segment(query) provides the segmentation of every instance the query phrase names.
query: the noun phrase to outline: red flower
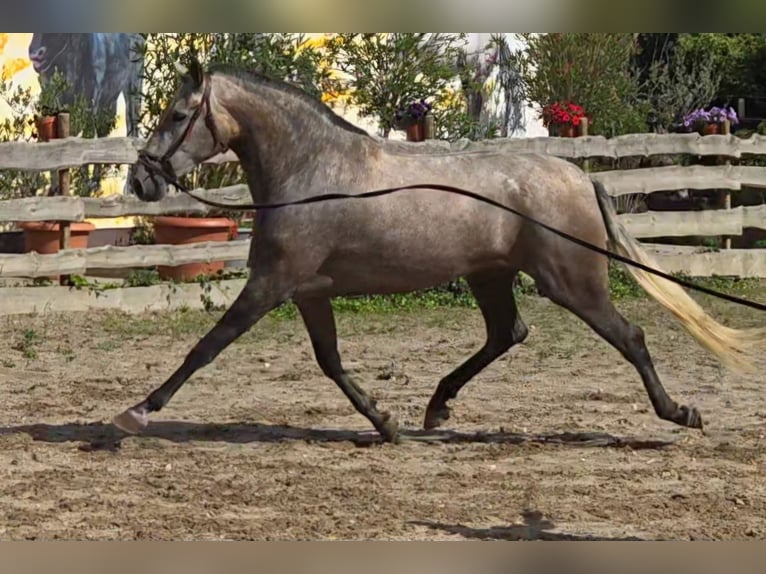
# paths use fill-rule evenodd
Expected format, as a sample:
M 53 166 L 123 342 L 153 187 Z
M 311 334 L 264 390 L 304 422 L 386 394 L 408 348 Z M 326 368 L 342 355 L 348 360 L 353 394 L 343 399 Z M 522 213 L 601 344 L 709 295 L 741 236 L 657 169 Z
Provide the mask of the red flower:
M 567 100 L 566 102 L 555 102 L 544 106 L 541 115 L 545 126 L 552 124 L 570 124 L 574 126 L 578 126 L 585 115 L 583 107 Z

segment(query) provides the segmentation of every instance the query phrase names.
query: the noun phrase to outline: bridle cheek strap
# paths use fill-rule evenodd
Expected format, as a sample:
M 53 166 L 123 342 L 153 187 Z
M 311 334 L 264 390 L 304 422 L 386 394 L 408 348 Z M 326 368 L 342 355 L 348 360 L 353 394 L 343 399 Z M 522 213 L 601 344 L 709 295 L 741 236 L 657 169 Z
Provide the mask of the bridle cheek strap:
M 210 102 L 211 82 L 210 77 L 205 77 L 203 95 L 199 106 L 195 109 L 184 130 L 180 137 L 176 140 L 172 144 L 160 158 L 143 150 L 138 153 L 138 161 L 144 165 L 150 173 L 162 176 L 170 183 L 181 188 L 173 169 L 170 160 L 189 136 L 204 107 L 206 111 L 204 119 L 205 124 L 213 139 L 213 146 L 211 157 L 227 151 L 228 147 L 222 140 L 214 119 Z

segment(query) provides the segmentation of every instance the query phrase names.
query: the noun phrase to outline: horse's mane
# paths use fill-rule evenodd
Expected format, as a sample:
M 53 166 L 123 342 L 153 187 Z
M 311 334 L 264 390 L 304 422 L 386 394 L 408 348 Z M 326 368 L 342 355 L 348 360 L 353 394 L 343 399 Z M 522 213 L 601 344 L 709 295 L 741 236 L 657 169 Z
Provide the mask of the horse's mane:
M 326 117 L 331 123 L 354 133 L 371 137 L 368 132 L 356 126 L 336 113 L 328 106 L 298 86 L 283 80 L 270 78 L 260 73 L 244 69 L 237 65 L 221 63 L 214 63 L 209 66 L 210 73 L 219 73 L 239 80 L 239 85 L 253 93 L 255 85 L 265 85 L 271 88 L 291 95 L 300 99 L 308 104 L 318 112 Z

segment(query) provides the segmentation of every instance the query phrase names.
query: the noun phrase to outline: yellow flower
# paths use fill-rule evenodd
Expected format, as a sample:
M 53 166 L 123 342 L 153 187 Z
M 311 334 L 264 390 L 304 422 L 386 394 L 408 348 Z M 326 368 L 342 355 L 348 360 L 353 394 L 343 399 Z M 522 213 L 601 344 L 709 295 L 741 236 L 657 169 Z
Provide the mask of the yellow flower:
M 29 61 L 23 58 L 14 58 L 6 61 L 3 65 L 1 76 L 4 81 L 10 80 L 13 77 L 19 72 L 29 67 L 30 63 Z
M 6 33 L 0 33 L 0 55 L 4 50 L 8 42 L 8 34 Z
M 319 37 L 310 37 L 305 39 L 298 47 L 299 53 L 302 49 L 309 48 L 320 49 L 325 47 L 326 44 L 329 39 L 328 37 L 321 36 Z

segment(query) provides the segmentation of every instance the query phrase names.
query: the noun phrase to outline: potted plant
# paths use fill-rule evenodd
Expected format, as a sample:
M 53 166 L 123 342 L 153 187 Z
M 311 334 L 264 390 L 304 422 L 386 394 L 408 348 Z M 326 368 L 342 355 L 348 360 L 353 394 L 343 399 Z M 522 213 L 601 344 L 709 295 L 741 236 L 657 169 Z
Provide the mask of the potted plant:
M 395 114 L 394 123 L 399 129 L 405 129 L 408 141 L 417 142 L 425 141 L 426 137 L 426 118 L 431 112 L 433 106 L 421 98 L 421 99 L 412 102 L 403 108 L 399 109 Z
M 728 120 L 731 126 L 740 123 L 737 114 L 732 107 L 720 107 L 714 106 L 707 110 L 703 108 L 699 108 L 684 116 L 682 124 L 685 129 L 690 132 L 696 131 L 702 135 L 706 135 L 719 134 L 723 132 L 723 125 Z
M 563 102 L 556 102 L 544 106 L 541 113 L 544 127 L 547 127 L 551 136 L 566 137 L 572 138 L 578 136 L 579 127 L 583 118 L 588 118 L 582 106 L 573 103 L 569 101 Z
M 67 111 L 63 101 L 63 96 L 67 87 L 67 82 L 61 73 L 57 71 L 51 78 L 50 81 L 41 86 L 40 92 L 34 106 L 35 112 L 34 119 L 39 141 L 47 142 L 53 139 L 57 138 L 57 118 L 58 114 Z
M 68 85 L 63 75 L 57 71 L 48 83 L 43 85 L 37 98 L 33 103 L 34 122 L 36 126 L 38 140 L 45 142 L 57 138 L 57 117 L 60 113 L 69 112 L 69 107 L 65 105 L 64 98 Z M 58 253 L 60 246 L 60 226 L 58 221 L 27 221 L 18 223 L 24 234 L 24 251 L 45 254 Z M 89 222 L 70 222 L 70 249 L 82 249 L 87 248 L 90 234 L 95 229 L 95 225 Z M 57 281 L 59 276 L 51 276 L 51 280 Z
M 157 216 L 152 219 L 154 243 L 178 245 L 214 241 L 229 241 L 237 238 L 238 228 L 238 221 L 245 215 L 239 211 L 212 210 L 204 215 L 190 213 L 168 216 Z M 215 189 L 246 181 L 239 163 L 217 165 L 202 165 L 183 178 L 184 184 L 191 188 Z M 179 281 L 190 281 L 202 276 L 211 276 L 220 273 L 225 267 L 225 261 L 206 262 L 182 264 L 177 266 L 158 266 L 157 270 L 161 278 Z
M 237 222 L 223 213 L 219 214 L 212 213 L 203 217 L 190 214 L 177 216 L 157 216 L 153 218 L 154 244 L 166 244 L 177 245 L 215 241 L 229 241 L 237 237 Z M 157 266 L 160 278 L 178 281 L 190 281 L 202 276 L 209 276 L 217 274 L 224 269 L 225 263 L 221 261 L 209 261 L 211 262 L 188 263 L 175 266 Z

